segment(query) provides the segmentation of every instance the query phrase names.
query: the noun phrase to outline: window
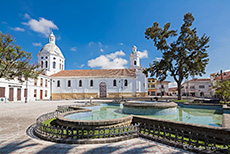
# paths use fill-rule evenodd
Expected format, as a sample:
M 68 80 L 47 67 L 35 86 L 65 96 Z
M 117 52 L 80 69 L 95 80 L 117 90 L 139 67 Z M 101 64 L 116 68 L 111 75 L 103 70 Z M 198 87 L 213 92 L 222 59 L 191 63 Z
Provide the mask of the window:
M 93 80 L 90 80 L 90 87 L 93 87 Z
M 0 87 L 0 97 L 5 97 L 5 87 Z
M 71 80 L 68 80 L 68 87 L 71 87 Z
M 40 58 L 43 59 L 43 57 Z
M 48 57 L 45 58 L 48 59 Z
M 41 68 L 43 68 L 43 61 L 41 61 Z
M 82 80 L 79 80 L 79 87 L 82 87 Z
M 134 65 L 136 65 L 136 61 L 134 61 Z
M 61 65 L 60 63 L 59 68 L 61 71 Z
M 116 80 L 113 80 L 113 86 L 116 86 Z
M 40 85 L 41 86 L 43 86 L 43 78 L 41 78 Z
M 48 82 L 46 78 L 45 80 L 45 87 L 47 87 L 47 82 Z
M 155 85 L 151 85 L 151 88 L 155 88 Z
M 56 62 L 53 62 L 53 67 L 55 70 L 56 66 Z
M 190 86 L 190 89 L 195 89 L 195 86 Z
M 34 80 L 34 85 L 37 86 L 37 79 Z
M 205 89 L 205 85 L 199 85 L 199 88 L 203 89 L 204 87 Z
M 57 58 L 53 57 L 54 60 Z
M 48 61 L 45 62 L 45 67 L 48 68 Z
M 47 97 L 47 90 L 45 90 L 45 97 Z
M 164 87 L 164 85 L 161 85 L 162 90 Z
M 24 89 L 24 97 L 27 97 L 27 89 Z
M 127 86 L 128 86 L 128 80 L 125 80 L 124 85 Z
M 57 83 L 57 87 L 60 87 L 60 80 L 58 80 Z
M 64 66 L 62 64 L 62 70 L 64 70 Z
M 34 93 L 34 97 L 37 97 L 37 90 L 35 88 Z

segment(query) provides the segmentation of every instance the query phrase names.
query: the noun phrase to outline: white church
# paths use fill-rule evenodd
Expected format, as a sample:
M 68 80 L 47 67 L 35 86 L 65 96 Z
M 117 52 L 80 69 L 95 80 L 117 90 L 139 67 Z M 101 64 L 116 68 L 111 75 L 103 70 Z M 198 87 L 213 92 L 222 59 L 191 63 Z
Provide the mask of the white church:
M 140 59 L 137 50 L 136 46 L 133 46 L 132 51 L 129 57 L 130 63 L 129 69 L 100 69 L 78 70 L 65 70 L 65 59 L 60 49 L 55 43 L 55 37 L 52 32 L 49 37 L 49 43 L 45 45 L 37 55 L 38 62 L 41 68 L 45 70 L 43 75 L 39 75 L 38 79 L 30 79 L 22 83 L 21 83 L 16 79 L 10 81 L 0 78 L 0 101 L 4 102 L 13 101 L 30 101 L 56 99 L 67 99 L 88 98 L 92 97 L 97 98 L 107 98 L 130 97 L 142 97 L 147 96 L 148 87 L 146 76 L 142 72 L 143 70 L 140 64 Z

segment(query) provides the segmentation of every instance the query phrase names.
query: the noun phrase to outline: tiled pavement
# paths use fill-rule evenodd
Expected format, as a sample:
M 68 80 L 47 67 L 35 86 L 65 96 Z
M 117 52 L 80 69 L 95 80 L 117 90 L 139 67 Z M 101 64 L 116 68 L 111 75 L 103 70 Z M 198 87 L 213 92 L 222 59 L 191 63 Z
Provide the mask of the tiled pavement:
M 141 153 L 177 153 L 189 153 L 183 150 L 175 148 L 152 141 L 140 138 L 114 143 L 104 144 L 90 144 L 86 145 L 68 144 L 62 144 L 45 141 L 36 138 L 32 136 L 29 129 L 31 125 L 35 123 L 36 118 L 41 114 L 54 111 L 58 105 L 66 105 L 73 104 L 73 101 L 45 101 L 41 102 L 19 103 L 18 102 L 10 103 L 0 103 L 0 154 L 11 153 L 84 153 L 88 154 L 113 153 L 130 153 L 134 154 Z

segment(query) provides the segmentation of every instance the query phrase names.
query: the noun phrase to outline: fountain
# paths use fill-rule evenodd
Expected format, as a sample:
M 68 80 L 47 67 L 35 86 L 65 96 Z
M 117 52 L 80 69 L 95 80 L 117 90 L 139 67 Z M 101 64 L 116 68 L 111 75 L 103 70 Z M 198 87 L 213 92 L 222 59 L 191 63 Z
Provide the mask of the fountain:
M 154 101 L 129 101 L 123 104 L 123 112 L 127 114 L 145 115 L 167 115 L 176 114 L 177 110 L 177 104 L 173 102 L 164 102 L 158 101 L 152 102 Z

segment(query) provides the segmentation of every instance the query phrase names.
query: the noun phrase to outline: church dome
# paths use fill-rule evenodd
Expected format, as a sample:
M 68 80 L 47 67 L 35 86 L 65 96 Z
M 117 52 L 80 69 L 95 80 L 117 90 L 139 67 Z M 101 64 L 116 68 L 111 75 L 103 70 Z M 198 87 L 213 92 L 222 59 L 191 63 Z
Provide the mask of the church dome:
M 64 58 L 64 57 L 61 51 L 57 45 L 55 43 L 55 37 L 52 32 L 49 37 L 49 43 L 46 44 L 41 50 L 38 54 L 38 55 L 42 53 L 46 53 L 53 54 L 57 56 L 59 56 L 63 58 Z

